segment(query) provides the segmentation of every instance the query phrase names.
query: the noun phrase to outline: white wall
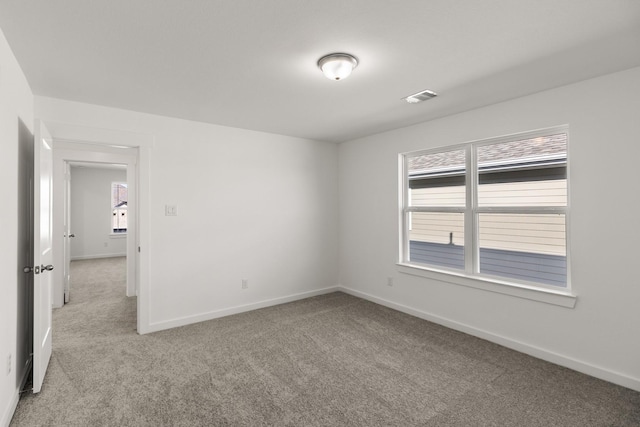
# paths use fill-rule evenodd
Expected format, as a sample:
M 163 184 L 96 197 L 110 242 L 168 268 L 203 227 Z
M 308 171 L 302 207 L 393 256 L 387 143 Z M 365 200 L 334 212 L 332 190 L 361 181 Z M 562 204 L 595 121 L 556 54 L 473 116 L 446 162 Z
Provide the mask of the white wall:
M 24 371 L 24 360 L 18 360 L 18 354 L 23 354 L 26 347 L 24 325 L 18 325 L 17 319 L 22 319 L 25 310 L 23 289 L 17 288 L 24 283 L 21 279 L 24 274 L 18 264 L 18 250 L 21 246 L 19 240 L 25 237 L 18 235 L 18 156 L 19 138 L 32 138 L 33 126 L 33 95 L 27 82 L 8 45 L 3 33 L 0 32 L 0 179 L 4 183 L 0 187 L 0 198 L 4 207 L 0 212 L 0 223 L 4 225 L 3 236 L 0 241 L 0 425 L 8 425 L 18 400 L 18 391 Z M 11 372 L 7 373 L 7 359 L 11 356 Z
M 148 227 L 148 246 L 140 248 L 148 257 L 148 294 L 138 299 L 146 301 L 141 310 L 149 310 L 143 332 L 162 329 L 326 291 L 337 285 L 338 210 L 337 205 L 337 159 L 338 147 L 334 144 L 206 124 L 54 99 L 36 97 L 36 112 L 45 121 L 94 128 L 96 136 L 105 129 L 154 135 L 155 143 L 149 149 L 149 170 L 147 195 L 140 189 L 142 199 L 148 198 L 150 215 L 140 218 Z M 177 205 L 178 216 L 165 216 L 165 205 Z M 241 289 L 242 279 L 249 279 L 249 289 Z M 58 126 L 50 125 L 55 140 Z
M 640 238 L 640 199 L 638 167 L 640 156 L 640 67 L 433 121 L 340 144 L 340 284 L 357 293 L 533 354 L 640 390 L 640 340 L 638 335 L 640 290 L 636 265 Z M 570 251 L 573 289 L 578 297 L 576 306 L 572 309 L 399 273 L 396 264 L 398 254 L 398 153 L 459 143 L 553 126 L 562 124 L 570 125 L 569 167 L 570 181 Z M 394 277 L 394 287 L 386 287 L 387 277 Z
M 112 217 L 111 208 L 111 183 L 116 182 L 127 182 L 126 169 L 116 169 L 81 167 L 71 166 L 70 217 L 71 230 L 75 237 L 71 239 L 71 259 L 85 259 L 118 256 L 126 256 L 126 234 L 113 236 L 111 232 Z

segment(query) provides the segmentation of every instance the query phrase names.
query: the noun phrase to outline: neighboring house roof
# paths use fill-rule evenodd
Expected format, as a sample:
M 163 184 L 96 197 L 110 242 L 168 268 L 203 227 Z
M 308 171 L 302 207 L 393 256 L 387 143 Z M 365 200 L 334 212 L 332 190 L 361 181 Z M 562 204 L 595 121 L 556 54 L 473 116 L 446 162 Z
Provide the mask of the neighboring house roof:
M 478 160 L 480 169 L 494 169 L 508 165 L 519 164 L 545 164 L 566 162 L 566 148 L 567 138 L 566 134 L 553 135 L 522 140 L 492 144 L 478 147 Z M 461 172 L 465 169 L 465 152 L 463 148 L 458 150 L 435 153 L 429 153 L 422 155 L 408 157 L 408 165 L 409 175 L 426 175 Z

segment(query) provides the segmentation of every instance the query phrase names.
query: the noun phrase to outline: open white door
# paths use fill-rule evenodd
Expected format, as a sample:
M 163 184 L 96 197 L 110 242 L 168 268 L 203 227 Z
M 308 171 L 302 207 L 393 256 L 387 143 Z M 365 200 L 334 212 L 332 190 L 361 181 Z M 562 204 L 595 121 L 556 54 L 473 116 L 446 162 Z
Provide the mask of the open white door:
M 35 127 L 34 154 L 34 263 L 33 271 L 34 275 L 34 309 L 33 336 L 34 340 L 33 351 L 33 392 L 38 393 L 41 389 L 52 351 L 52 272 L 53 268 L 52 231 L 52 179 L 53 171 L 52 148 L 52 138 L 41 121 L 36 120 Z

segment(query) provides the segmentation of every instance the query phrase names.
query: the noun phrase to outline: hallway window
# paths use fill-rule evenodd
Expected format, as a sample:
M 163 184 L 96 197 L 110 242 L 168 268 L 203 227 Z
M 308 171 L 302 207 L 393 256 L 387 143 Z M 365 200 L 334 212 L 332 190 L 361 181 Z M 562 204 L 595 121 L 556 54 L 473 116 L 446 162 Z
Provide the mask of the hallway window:
M 127 233 L 127 209 L 128 191 L 126 183 L 118 182 L 112 183 L 111 192 L 112 220 L 112 233 Z

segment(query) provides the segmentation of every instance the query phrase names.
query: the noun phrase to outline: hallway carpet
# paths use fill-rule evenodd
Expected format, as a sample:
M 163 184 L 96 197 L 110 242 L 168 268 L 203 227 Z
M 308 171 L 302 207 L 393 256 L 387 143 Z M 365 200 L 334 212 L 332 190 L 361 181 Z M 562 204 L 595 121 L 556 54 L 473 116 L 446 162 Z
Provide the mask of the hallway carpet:
M 343 293 L 335 293 L 143 336 L 136 334 L 136 299 L 125 297 L 124 258 L 72 262 L 72 302 L 54 312 L 53 355 L 41 394 L 26 394 L 19 403 L 11 426 L 453 426 L 640 426 L 640 393 L 616 386 Z

